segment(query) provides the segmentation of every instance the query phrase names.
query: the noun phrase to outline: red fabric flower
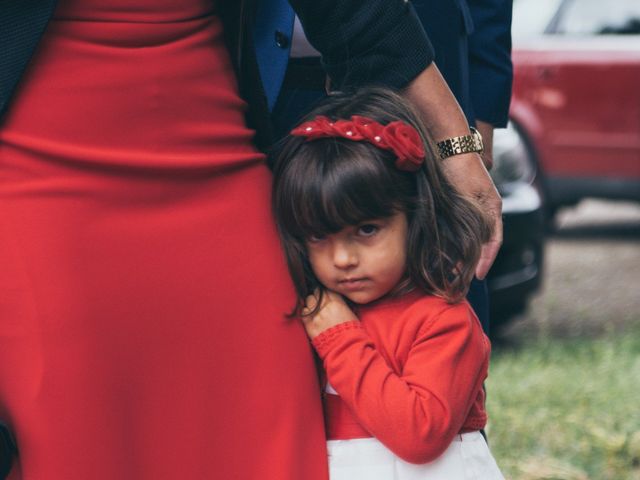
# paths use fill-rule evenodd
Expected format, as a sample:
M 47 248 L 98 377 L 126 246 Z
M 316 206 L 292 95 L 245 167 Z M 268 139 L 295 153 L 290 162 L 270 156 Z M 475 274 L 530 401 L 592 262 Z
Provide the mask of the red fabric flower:
M 337 120 L 333 126 L 334 131 L 337 137 L 341 137 L 356 141 L 364 140 L 365 138 L 362 134 L 356 127 L 353 121 L 345 120 Z
M 318 116 L 314 119 L 303 123 L 291 131 L 291 134 L 295 136 L 307 137 L 308 140 L 310 140 L 335 136 L 332 126 L 333 122 L 325 116 Z
M 352 121 L 355 127 L 362 135 L 366 139 L 371 143 L 383 149 L 389 149 L 388 145 L 384 139 L 382 133 L 384 126 L 368 118 L 360 116 L 352 116 Z
M 412 126 L 400 121 L 394 121 L 384 127 L 382 134 L 383 138 L 398 158 L 396 162 L 397 169 L 411 171 L 417 171 L 420 167 L 425 156 L 424 146 L 421 138 L 418 132 Z
M 380 148 L 392 151 L 397 157 L 395 165 L 398 169 L 406 171 L 418 171 L 425 158 L 425 151 L 422 139 L 414 127 L 401 121 L 395 121 L 385 126 L 369 118 L 355 115 L 349 120 L 341 119 L 334 122 L 325 116 L 318 116 L 313 120 L 305 122 L 292 130 L 291 135 L 305 137 L 309 142 L 316 139 L 336 137 L 349 139 L 355 141 L 366 141 Z

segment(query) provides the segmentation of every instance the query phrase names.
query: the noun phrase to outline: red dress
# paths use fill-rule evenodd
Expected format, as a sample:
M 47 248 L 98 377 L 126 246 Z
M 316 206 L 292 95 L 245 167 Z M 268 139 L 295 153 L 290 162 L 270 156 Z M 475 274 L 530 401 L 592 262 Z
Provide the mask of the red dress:
M 326 455 L 319 391 L 310 348 L 301 325 L 285 318 L 295 299 L 279 248 L 269 209 L 270 173 L 251 142 L 253 133 L 244 126 L 243 109 L 222 35 L 222 27 L 210 0 L 62 0 L 0 129 L 0 416 L 16 434 L 21 459 L 9 478 L 29 480 L 200 479 L 238 479 L 311 480 L 327 478 Z

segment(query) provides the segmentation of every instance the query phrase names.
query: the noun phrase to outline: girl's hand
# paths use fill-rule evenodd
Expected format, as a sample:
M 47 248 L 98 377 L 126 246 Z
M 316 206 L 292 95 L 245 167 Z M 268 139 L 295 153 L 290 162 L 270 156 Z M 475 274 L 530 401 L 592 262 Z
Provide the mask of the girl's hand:
M 322 296 L 322 302 L 318 310 L 313 314 L 309 315 L 308 313 L 313 311 L 317 304 L 320 296 L 319 289 L 313 295 L 309 295 L 306 299 L 305 303 L 305 307 L 302 311 L 302 321 L 308 335 L 312 340 L 321 333 L 330 328 L 339 324 L 358 320 L 354 313 L 348 306 L 341 295 L 329 290 L 325 290 Z

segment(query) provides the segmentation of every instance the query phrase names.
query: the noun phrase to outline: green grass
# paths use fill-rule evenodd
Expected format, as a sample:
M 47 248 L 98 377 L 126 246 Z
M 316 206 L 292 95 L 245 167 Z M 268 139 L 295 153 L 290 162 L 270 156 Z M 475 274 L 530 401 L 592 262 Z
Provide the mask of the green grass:
M 516 480 L 640 480 L 640 332 L 632 331 L 624 335 L 614 334 L 598 339 L 556 339 L 538 340 L 517 350 L 496 350 L 493 355 L 490 376 L 487 382 L 489 421 L 488 431 L 491 448 L 506 478 Z

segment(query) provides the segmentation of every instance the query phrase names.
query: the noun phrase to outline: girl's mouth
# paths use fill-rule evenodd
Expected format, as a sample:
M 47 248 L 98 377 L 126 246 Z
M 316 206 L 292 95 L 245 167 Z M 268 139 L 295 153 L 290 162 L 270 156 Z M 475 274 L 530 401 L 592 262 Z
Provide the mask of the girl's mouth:
M 341 287 L 347 290 L 358 290 L 364 287 L 369 280 L 365 277 L 361 277 L 357 278 L 349 278 L 341 280 L 338 282 Z

